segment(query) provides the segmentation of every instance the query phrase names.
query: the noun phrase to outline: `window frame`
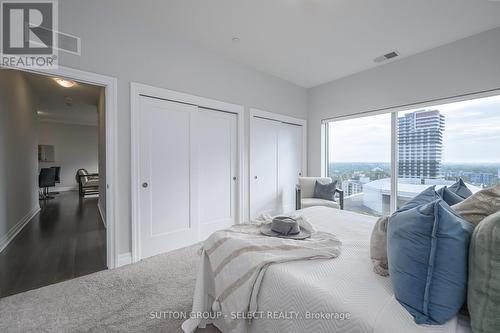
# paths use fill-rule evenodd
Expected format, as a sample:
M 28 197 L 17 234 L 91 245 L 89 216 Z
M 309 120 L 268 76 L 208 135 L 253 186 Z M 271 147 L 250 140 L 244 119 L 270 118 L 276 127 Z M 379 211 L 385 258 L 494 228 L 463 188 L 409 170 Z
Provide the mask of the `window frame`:
M 348 115 L 344 115 L 323 119 L 321 121 L 321 177 L 328 177 L 328 165 L 330 160 L 329 151 L 330 145 L 329 140 L 329 123 L 332 122 L 378 115 L 391 113 L 391 142 L 390 146 L 391 152 L 391 157 L 390 161 L 391 165 L 391 182 L 390 213 L 397 211 L 398 176 L 398 145 L 397 141 L 398 127 L 398 113 L 405 112 L 421 108 L 427 108 L 439 105 L 465 101 L 495 96 L 500 96 L 500 88 L 496 88 L 484 91 L 462 94 L 449 97 L 432 99 L 425 101 L 384 108 L 368 111 L 360 112 Z

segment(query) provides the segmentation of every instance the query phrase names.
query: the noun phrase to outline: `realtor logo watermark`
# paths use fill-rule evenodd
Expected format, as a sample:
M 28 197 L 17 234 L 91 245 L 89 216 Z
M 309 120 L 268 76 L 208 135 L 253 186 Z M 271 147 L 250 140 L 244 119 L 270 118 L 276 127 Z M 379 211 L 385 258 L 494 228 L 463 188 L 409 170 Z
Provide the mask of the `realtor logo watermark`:
M 1 1 L 1 16 L 2 20 L 1 29 L 1 59 L 0 66 L 4 67 L 50 69 L 58 67 L 58 38 L 57 33 L 58 23 L 57 0 L 45 0 L 41 1 L 34 0 L 30 1 Z

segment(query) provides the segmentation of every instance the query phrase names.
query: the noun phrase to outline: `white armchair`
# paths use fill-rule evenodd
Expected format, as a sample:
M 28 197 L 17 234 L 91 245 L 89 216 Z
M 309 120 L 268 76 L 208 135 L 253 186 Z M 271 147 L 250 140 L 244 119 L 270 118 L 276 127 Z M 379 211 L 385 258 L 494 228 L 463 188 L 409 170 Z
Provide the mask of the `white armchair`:
M 336 189 L 336 193 L 338 194 L 338 202 L 329 200 L 323 199 L 314 198 L 314 190 L 316 182 L 317 181 L 322 184 L 327 184 L 332 182 L 332 179 L 328 177 L 299 177 L 299 183 L 296 188 L 296 208 L 299 209 L 315 206 L 323 206 L 340 209 L 344 209 L 344 198 L 343 191 L 339 189 Z

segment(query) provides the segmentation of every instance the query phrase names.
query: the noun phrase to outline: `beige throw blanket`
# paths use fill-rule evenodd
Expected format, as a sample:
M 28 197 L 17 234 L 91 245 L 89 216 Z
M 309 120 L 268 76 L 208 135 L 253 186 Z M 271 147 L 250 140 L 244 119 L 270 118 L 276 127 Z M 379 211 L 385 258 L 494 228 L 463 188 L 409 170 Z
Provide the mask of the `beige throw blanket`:
M 260 233 L 260 224 L 243 224 L 234 226 L 229 229 L 215 232 L 204 242 L 201 255 L 208 259 L 210 276 L 208 276 L 205 268 L 204 282 L 213 286 L 213 298 L 212 311 L 222 314 L 224 325 L 228 332 L 246 332 L 248 318 L 242 319 L 235 318 L 240 314 L 257 312 L 257 298 L 261 282 L 269 265 L 298 260 L 323 259 L 329 259 L 337 257 L 340 253 L 341 242 L 332 234 L 324 232 L 313 232 L 312 237 L 304 240 L 295 240 L 265 236 Z M 301 225 L 307 225 L 303 220 Z

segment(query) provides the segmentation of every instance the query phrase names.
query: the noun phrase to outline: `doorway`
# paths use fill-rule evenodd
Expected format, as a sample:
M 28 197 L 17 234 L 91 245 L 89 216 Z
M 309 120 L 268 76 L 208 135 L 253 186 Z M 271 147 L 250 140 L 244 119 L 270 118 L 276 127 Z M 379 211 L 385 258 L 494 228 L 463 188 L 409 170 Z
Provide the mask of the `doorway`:
M 16 281 L 15 285 L 10 283 L 0 286 L 2 296 L 28 290 L 116 266 L 114 234 L 114 194 L 112 188 L 114 173 L 107 168 L 113 165 L 115 113 L 116 79 L 61 67 L 56 70 L 36 72 L 2 69 L 0 79 L 6 83 L 3 96 L 2 122 L 6 126 L 15 125 L 18 136 L 3 132 L 1 186 L 5 196 L 1 201 L 2 211 L 13 211 L 12 215 L 1 217 L 10 224 L 0 225 L 0 262 L 3 281 Z M 20 205 L 11 209 L 11 202 L 28 202 L 27 208 Z M 17 145 L 16 139 L 25 138 L 20 141 L 23 145 Z M 15 178 L 16 162 L 19 167 Z M 23 208 L 27 213 L 21 215 Z

